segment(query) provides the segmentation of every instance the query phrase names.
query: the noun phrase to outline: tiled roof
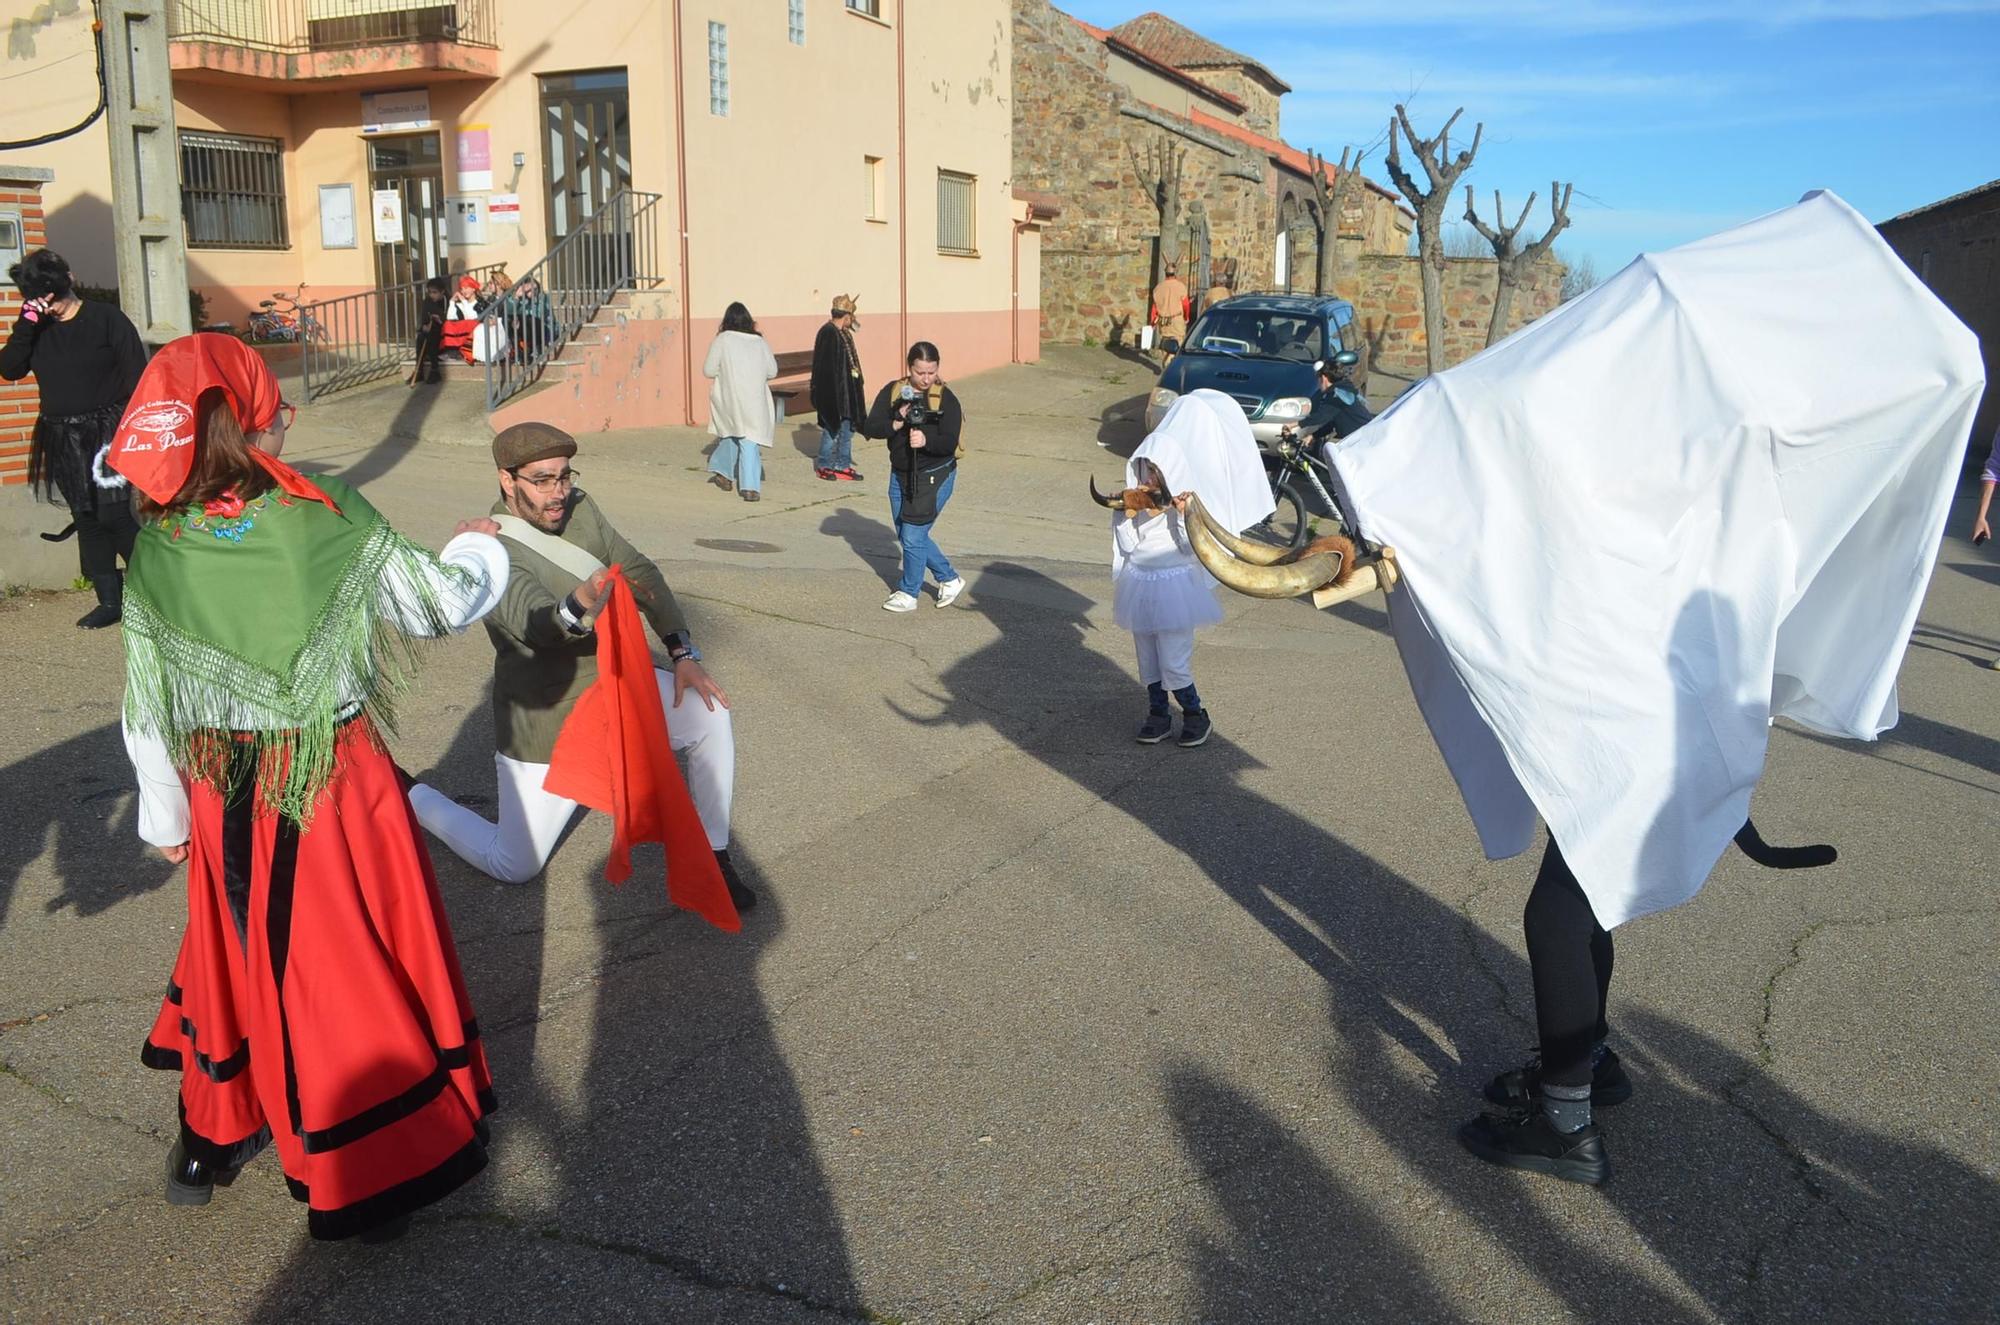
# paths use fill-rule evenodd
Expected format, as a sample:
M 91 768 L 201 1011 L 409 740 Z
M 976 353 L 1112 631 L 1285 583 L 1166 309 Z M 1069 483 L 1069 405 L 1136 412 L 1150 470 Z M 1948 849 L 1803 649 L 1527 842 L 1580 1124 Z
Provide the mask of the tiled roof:
M 1293 90 L 1258 61 L 1222 46 L 1157 12 L 1148 12 L 1111 30 L 1112 34 L 1163 63 L 1177 69 L 1195 69 L 1221 67 L 1242 67 L 1250 71 L 1279 94 Z
M 1177 68 L 1166 64 L 1144 51 L 1138 49 L 1112 32 L 1065 14 L 1087 34 L 1116 53 L 1201 96 L 1240 113 L 1247 108 L 1241 100 L 1206 83 Z
M 1907 211 L 1891 218 L 1881 224 L 1886 225 L 1920 216 L 1938 209 L 1964 201 L 2000 188 L 2000 180 L 1995 180 L 1918 208 Z

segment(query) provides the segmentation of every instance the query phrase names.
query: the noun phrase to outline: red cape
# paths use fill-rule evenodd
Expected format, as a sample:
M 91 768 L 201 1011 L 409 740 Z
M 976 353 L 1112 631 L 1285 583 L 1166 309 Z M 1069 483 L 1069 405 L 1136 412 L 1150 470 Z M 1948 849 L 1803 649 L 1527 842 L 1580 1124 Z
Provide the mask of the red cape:
M 560 732 L 543 786 L 547 791 L 612 815 L 614 838 L 605 873 L 610 882 L 621 885 L 631 874 L 630 849 L 635 843 L 658 842 L 665 846 L 668 899 L 726 931 L 739 931 L 741 923 L 671 749 L 655 670 L 629 584 L 619 566 L 612 566 L 606 586 L 607 600 L 596 621 L 598 678 L 581 696 Z

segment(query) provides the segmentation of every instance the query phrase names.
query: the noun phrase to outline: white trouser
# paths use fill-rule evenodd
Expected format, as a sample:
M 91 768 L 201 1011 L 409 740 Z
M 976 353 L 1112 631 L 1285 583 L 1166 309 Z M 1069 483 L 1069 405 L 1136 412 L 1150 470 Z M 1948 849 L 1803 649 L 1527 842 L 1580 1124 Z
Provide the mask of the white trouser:
M 551 794 L 542 787 L 550 765 L 526 762 L 495 754 L 500 819 L 494 824 L 423 783 L 411 787 L 408 800 L 421 824 L 467 862 L 493 878 L 510 883 L 526 882 L 540 872 L 578 807 L 577 802 Z M 712 712 L 691 689 L 679 707 L 673 706 L 673 678 L 657 668 L 672 750 L 686 753 L 688 790 L 712 848 L 720 850 L 728 845 L 735 759 L 730 711 L 718 705 Z
M 1146 684 L 1161 683 L 1170 692 L 1193 685 L 1192 661 L 1195 639 L 1194 630 L 1140 631 L 1134 633 L 1140 679 Z

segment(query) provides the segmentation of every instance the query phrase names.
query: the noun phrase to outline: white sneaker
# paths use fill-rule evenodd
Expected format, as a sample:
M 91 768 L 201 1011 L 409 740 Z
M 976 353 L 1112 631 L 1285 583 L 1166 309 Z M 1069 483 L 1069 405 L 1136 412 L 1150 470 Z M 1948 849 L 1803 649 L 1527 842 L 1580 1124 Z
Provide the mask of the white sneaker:
M 943 608 L 952 604 L 964 592 L 965 580 L 961 577 L 939 584 L 936 602 L 937 608 Z
M 918 600 L 910 594 L 897 590 L 882 604 L 885 611 L 904 613 L 914 611 L 918 606 Z

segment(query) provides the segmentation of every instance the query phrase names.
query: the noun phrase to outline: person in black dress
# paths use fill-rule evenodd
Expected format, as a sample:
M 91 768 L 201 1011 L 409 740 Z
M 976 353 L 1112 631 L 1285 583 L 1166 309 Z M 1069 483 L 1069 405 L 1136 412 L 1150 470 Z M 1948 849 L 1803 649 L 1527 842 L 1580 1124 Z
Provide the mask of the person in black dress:
M 121 620 L 123 587 L 120 559 L 129 562 L 138 530 L 127 483 L 100 462 L 147 362 L 147 353 L 135 327 L 117 306 L 77 296 L 68 264 L 57 254 L 41 248 L 8 269 L 24 300 L 22 314 L 0 355 L 0 377 L 12 382 L 34 373 L 40 401 L 29 457 L 28 481 L 45 500 L 67 504 L 78 539 L 80 568 L 96 592 L 98 605 L 76 623 L 94 630 Z

